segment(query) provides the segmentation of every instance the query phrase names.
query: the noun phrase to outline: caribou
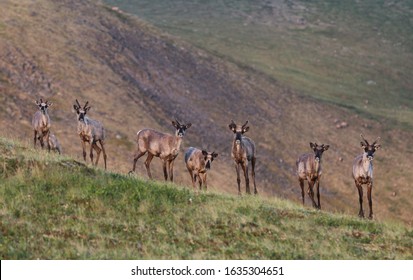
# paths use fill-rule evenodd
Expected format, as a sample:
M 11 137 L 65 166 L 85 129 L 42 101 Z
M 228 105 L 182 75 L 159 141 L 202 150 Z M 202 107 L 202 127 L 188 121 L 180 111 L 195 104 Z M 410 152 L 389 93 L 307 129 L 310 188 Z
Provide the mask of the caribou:
M 241 195 L 240 181 L 240 166 L 244 173 L 245 180 L 246 186 L 246 193 L 250 194 L 249 178 L 248 171 L 248 166 L 251 161 L 251 171 L 254 187 L 254 194 L 258 194 L 255 181 L 255 174 L 256 152 L 256 147 L 254 142 L 249 138 L 243 135 L 249 130 L 248 120 L 241 126 L 236 124 L 232 119 L 229 125 L 229 129 L 234 133 L 234 137 L 232 143 L 231 155 L 233 160 L 234 160 L 237 176 L 238 194 Z
M 181 124 L 176 118 L 172 123 L 175 129 L 175 135 L 171 135 L 147 128 L 138 131 L 136 139 L 137 145 L 133 158 L 133 168 L 129 173 L 135 172 L 137 160 L 148 152 L 148 155 L 145 161 L 145 165 L 149 179 L 153 179 L 150 169 L 150 164 L 154 156 L 155 157 L 159 157 L 163 163 L 163 169 L 165 181 L 168 181 L 168 169 L 169 171 L 169 177 L 170 181 L 173 181 L 173 171 L 174 161 L 179 153 L 182 141 L 187 129 L 191 127 L 191 123 L 185 124 Z
M 106 171 L 107 165 L 107 156 L 105 151 L 104 142 L 106 134 L 105 130 L 101 122 L 90 118 L 86 115 L 89 111 L 91 107 L 88 107 L 88 100 L 83 107 L 82 107 L 76 98 L 76 104 L 73 105 L 74 110 L 76 111 L 78 124 L 77 131 L 80 137 L 83 151 L 83 157 L 86 162 L 86 143 L 90 143 L 90 158 L 93 165 L 97 166 L 101 152 L 103 152 L 104 164 Z M 97 154 L 95 164 L 93 161 L 93 150 L 95 150 Z M 98 145 L 99 142 L 100 148 Z
M 310 146 L 313 151 L 313 153 L 304 154 L 299 157 L 296 162 L 297 174 L 301 190 L 302 200 L 303 206 L 305 202 L 304 185 L 304 180 L 308 180 L 308 194 L 312 201 L 314 208 L 321 209 L 320 198 L 320 191 L 319 189 L 321 176 L 322 174 L 321 160 L 323 152 L 329 149 L 329 145 L 323 145 L 325 144 L 318 145 L 315 143 L 310 142 Z M 318 204 L 315 202 L 314 195 L 314 185 L 316 185 L 317 197 Z
M 205 150 L 201 150 L 193 147 L 191 147 L 186 150 L 184 160 L 185 158 L 185 163 L 188 171 L 190 175 L 192 183 L 194 190 L 196 189 L 195 184 L 198 177 L 199 184 L 199 189 L 202 190 L 202 184 L 205 188 L 207 191 L 207 185 L 206 181 L 207 177 L 207 172 L 211 167 L 212 161 L 219 155 L 215 152 L 209 152 Z
M 363 201 L 363 189 L 362 185 L 365 184 L 367 185 L 367 195 L 369 206 L 369 214 L 368 218 L 371 219 L 373 218 L 372 200 L 373 176 L 373 164 L 374 154 L 379 148 L 380 150 L 381 145 L 376 143 L 379 141 L 380 137 L 379 137 L 371 144 L 364 138 L 361 133 L 362 142 L 361 140 L 361 146 L 364 151 L 363 154 L 358 155 L 353 161 L 352 174 L 355 184 L 358 190 L 360 207 L 358 216 L 364 218 Z
M 51 122 L 47 110 L 47 109 L 53 104 L 47 101 L 43 102 L 42 98 L 41 98 L 39 103 L 36 99 L 35 103 L 38 107 L 39 109 L 33 116 L 32 121 L 32 125 L 34 132 L 34 147 L 36 147 L 36 141 L 39 140 L 40 142 L 41 147 L 44 148 L 44 143 L 46 142 L 47 143 L 48 151 L 50 152 L 51 147 L 50 146 L 50 142 L 49 142 Z
M 62 149 L 60 143 L 55 135 L 56 134 L 51 133 L 49 137 L 49 144 L 52 150 L 59 153 L 60 154 L 62 153 Z

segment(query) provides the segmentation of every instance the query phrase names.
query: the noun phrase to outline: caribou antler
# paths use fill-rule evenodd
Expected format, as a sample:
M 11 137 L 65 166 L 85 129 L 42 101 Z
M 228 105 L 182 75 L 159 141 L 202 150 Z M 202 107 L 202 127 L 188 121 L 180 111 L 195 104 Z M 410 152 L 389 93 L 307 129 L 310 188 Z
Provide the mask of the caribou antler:
M 174 118 L 176 123 L 177 123 L 178 126 L 181 126 L 181 124 L 176 117 Z
M 245 127 L 248 123 L 249 122 L 248 119 L 242 127 L 242 128 L 246 128 Z
M 372 143 L 373 147 L 376 143 L 376 142 L 380 140 L 380 137 L 376 137 L 378 138 Z
M 369 145 L 368 141 L 364 138 L 362 134 L 360 134 L 361 138 L 364 140 L 367 145 Z

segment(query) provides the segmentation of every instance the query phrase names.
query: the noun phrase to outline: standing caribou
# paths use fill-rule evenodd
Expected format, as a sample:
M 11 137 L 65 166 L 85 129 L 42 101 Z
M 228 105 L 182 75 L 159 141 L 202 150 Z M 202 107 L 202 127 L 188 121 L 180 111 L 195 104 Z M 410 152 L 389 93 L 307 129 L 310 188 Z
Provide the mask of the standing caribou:
M 241 195 L 240 180 L 240 166 L 242 167 L 244 174 L 246 185 L 246 193 L 250 194 L 249 180 L 248 169 L 248 163 L 251 162 L 252 176 L 254 187 L 254 194 L 258 194 L 255 181 L 255 172 L 256 154 L 256 150 L 255 143 L 249 138 L 242 135 L 249 130 L 248 123 L 248 119 L 243 126 L 236 125 L 232 119 L 229 125 L 229 129 L 234 133 L 234 138 L 232 144 L 232 148 L 231 155 L 234 161 L 237 174 L 238 194 Z
M 301 189 L 302 198 L 303 206 L 305 202 L 304 187 L 304 180 L 308 180 L 308 194 L 312 201 L 314 208 L 321 209 L 320 198 L 320 193 L 319 188 L 321 176 L 322 175 L 321 158 L 324 151 L 328 150 L 329 145 L 318 145 L 315 143 L 310 142 L 310 146 L 314 153 L 309 153 L 301 155 L 296 161 L 297 173 L 298 178 Z M 318 205 L 315 201 L 314 196 L 314 190 L 313 188 L 316 183 Z
M 186 150 L 185 155 L 185 160 L 186 166 L 191 177 L 191 179 L 194 190 L 196 189 L 195 184 L 198 177 L 199 184 L 199 189 L 202 190 L 202 184 L 207 190 L 207 185 L 206 181 L 207 177 L 207 171 L 211 168 L 211 164 L 214 159 L 219 155 L 214 152 L 207 152 L 206 150 L 202 150 L 192 147 L 191 147 Z
M 48 143 L 47 144 L 48 150 L 50 153 L 50 142 L 49 144 L 50 128 L 51 124 L 49 115 L 48 114 L 47 109 L 53 104 L 47 101 L 43 102 L 42 98 L 41 98 L 39 103 L 36 99 L 35 103 L 38 107 L 39 109 L 33 116 L 32 121 L 32 125 L 34 132 L 34 148 L 36 145 L 37 138 L 40 142 L 41 147 L 44 148 L 44 142 Z
M 91 107 L 88 107 L 88 100 L 83 107 L 80 104 L 76 98 L 76 104 L 73 105 L 74 110 L 76 111 L 78 124 L 77 131 L 80 137 L 82 143 L 83 153 L 83 157 L 86 162 L 86 143 L 90 143 L 90 156 L 92 164 L 93 164 L 93 149 L 96 151 L 97 155 L 96 161 L 94 165 L 97 166 L 99 159 L 101 151 L 103 152 L 104 164 L 106 171 L 106 163 L 107 157 L 104 146 L 105 134 L 105 130 L 102 124 L 98 121 L 92 119 L 86 116 Z M 97 146 L 99 142 L 101 147 Z
M 172 123 L 176 130 L 175 135 L 166 134 L 152 129 L 143 129 L 137 132 L 137 147 L 134 155 L 133 168 L 129 173 L 135 172 L 137 160 L 145 154 L 149 153 L 145 161 L 145 165 L 149 178 L 153 180 L 150 169 L 150 164 L 154 156 L 155 157 L 159 157 L 163 162 L 163 169 L 165 181 L 168 181 L 168 172 L 167 167 L 169 170 L 169 175 L 170 181 L 173 181 L 173 169 L 174 161 L 179 152 L 181 143 L 187 129 L 191 127 L 191 123 L 186 124 L 182 124 L 178 120 L 172 121 Z
M 363 191 L 362 184 L 367 184 L 367 194 L 369 205 L 369 219 L 373 218 L 372 202 L 372 198 L 371 194 L 373 186 L 373 160 L 375 151 L 377 151 L 382 146 L 376 142 L 381 138 L 379 137 L 371 144 L 361 135 L 362 140 L 361 145 L 364 151 L 364 153 L 356 157 L 353 162 L 352 175 L 356 186 L 358 190 L 360 208 L 359 212 L 359 216 L 364 218 L 363 203 Z

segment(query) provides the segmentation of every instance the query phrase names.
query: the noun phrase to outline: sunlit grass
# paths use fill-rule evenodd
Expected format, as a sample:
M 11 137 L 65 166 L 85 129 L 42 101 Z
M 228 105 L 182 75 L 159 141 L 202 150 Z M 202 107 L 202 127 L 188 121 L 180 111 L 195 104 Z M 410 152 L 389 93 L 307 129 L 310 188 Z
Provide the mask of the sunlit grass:
M 0 144 L 1 150 L 8 150 L 9 156 L 0 155 L 0 165 L 9 171 L 1 173 L 0 192 L 0 255 L 2 259 L 409 259 L 413 258 L 412 245 L 412 230 L 401 225 L 381 223 L 307 209 L 285 200 L 246 196 L 241 197 L 211 193 L 196 193 L 184 187 L 160 182 L 150 182 L 140 179 L 88 167 L 66 158 L 50 155 L 43 151 L 33 150 L 2 138 Z M 7 167 L 11 158 L 20 158 L 18 163 Z M 29 165 L 29 161 L 37 161 L 37 165 Z

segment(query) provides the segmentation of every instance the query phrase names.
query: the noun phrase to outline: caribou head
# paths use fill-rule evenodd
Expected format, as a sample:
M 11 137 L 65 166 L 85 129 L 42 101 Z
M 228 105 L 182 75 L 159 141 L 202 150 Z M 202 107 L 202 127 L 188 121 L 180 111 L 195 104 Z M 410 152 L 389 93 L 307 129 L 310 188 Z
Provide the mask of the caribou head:
M 47 108 L 51 106 L 53 104 L 47 101 L 43 102 L 42 98 L 40 98 L 40 102 L 36 100 L 35 102 L 37 106 L 38 106 L 40 111 L 44 114 L 46 114 L 47 110 Z
M 78 117 L 78 120 L 83 122 L 85 117 L 87 113 L 90 109 L 91 107 L 89 106 L 88 108 L 88 100 L 83 107 L 82 109 L 82 107 L 77 99 L 76 100 L 76 104 L 73 105 L 74 110 L 75 110 Z
M 380 150 L 381 145 L 376 143 L 380 140 L 380 137 L 379 137 L 371 144 L 364 138 L 362 134 L 360 135 L 363 141 L 359 142 L 361 143 L 361 147 L 363 148 L 366 156 L 369 161 L 372 161 L 374 158 L 374 154 L 379 148 Z
M 242 135 L 248 131 L 249 130 L 249 126 L 247 126 L 248 122 L 248 120 L 241 126 L 235 124 L 235 123 L 232 119 L 231 122 L 229 125 L 230 130 L 232 130 L 235 135 L 235 142 L 238 146 L 240 144 L 242 139 Z
M 320 162 L 323 152 L 329 149 L 329 145 L 325 145 L 323 144 L 319 145 L 316 143 L 314 143 L 310 142 L 310 146 L 312 150 L 313 149 L 315 156 L 315 161 Z
M 176 131 L 175 135 L 182 138 L 185 134 L 187 129 L 192 125 L 191 123 L 185 124 L 181 124 L 175 117 L 175 121 L 172 121 L 172 125 L 175 127 Z

